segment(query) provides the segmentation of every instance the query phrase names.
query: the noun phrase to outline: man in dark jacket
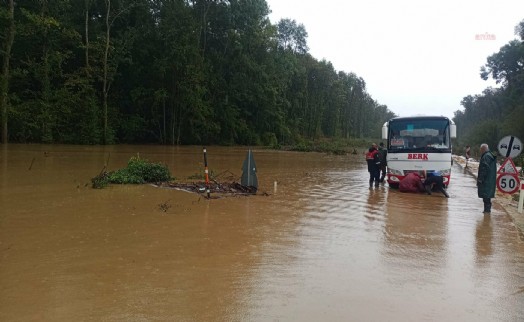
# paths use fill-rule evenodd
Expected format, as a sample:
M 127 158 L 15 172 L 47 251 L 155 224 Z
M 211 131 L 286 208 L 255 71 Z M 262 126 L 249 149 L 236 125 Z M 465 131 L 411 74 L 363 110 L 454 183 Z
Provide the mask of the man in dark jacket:
M 371 149 L 370 147 L 368 151 L 366 154 L 366 159 L 368 167 L 368 171 L 370 174 L 370 176 L 369 183 L 371 189 L 374 181 L 377 188 L 379 186 L 380 174 L 380 157 L 377 149 L 377 145 L 373 142 Z
M 483 199 L 484 205 L 484 213 L 490 214 L 491 210 L 491 205 L 492 207 L 491 198 L 495 197 L 496 173 L 496 158 L 489 149 L 488 145 L 484 143 L 480 147 L 481 158 L 479 164 L 477 180 L 478 193 L 478 197 Z

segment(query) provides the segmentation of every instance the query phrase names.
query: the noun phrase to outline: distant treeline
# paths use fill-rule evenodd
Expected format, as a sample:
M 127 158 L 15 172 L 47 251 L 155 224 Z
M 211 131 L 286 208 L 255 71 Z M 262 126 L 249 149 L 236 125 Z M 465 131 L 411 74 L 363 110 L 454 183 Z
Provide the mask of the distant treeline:
M 464 109 L 455 112 L 454 119 L 457 125 L 458 139 L 461 146 L 470 145 L 478 150 L 478 146 L 482 143 L 488 143 L 492 150 L 497 151 L 497 145 L 500 139 L 507 135 L 512 135 L 524 140 L 524 19 L 515 29 L 515 33 L 521 39 L 516 39 L 503 46 L 500 50 L 487 58 L 487 62 L 481 69 L 480 76 L 486 81 L 490 76 L 501 86 L 496 88 L 487 88 L 482 94 L 464 97 L 461 103 Z
M 330 62 L 317 60 L 308 53 L 305 26 L 287 18 L 273 25 L 268 18 L 269 8 L 264 0 L 2 0 L 0 11 L 0 56 L 2 63 L 0 95 L 2 141 L 94 144 L 123 143 L 198 144 L 299 144 L 304 140 L 323 138 L 349 138 L 380 137 L 381 123 L 395 115 L 386 107 L 375 101 L 367 91 L 365 81 L 353 73 L 336 71 Z

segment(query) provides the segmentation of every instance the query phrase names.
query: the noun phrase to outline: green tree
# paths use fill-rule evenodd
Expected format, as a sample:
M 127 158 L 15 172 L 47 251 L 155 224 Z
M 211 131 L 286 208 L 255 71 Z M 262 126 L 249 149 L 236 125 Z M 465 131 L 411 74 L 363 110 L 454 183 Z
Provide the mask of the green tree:
M 524 35 L 522 31 L 524 27 L 524 19 L 515 29 L 515 33 L 520 37 L 501 47 L 499 51 L 488 57 L 486 63 L 481 69 L 480 77 L 485 80 L 491 77 L 502 87 L 498 88 L 488 88 L 480 95 L 466 96 L 461 103 L 465 111 L 456 111 L 454 119 L 458 126 L 458 133 L 460 141 L 469 144 L 479 144 L 483 141 L 494 143 L 503 136 L 508 135 L 524 136 L 524 103 L 524 52 Z
M 9 103 L 8 99 L 9 89 L 9 75 L 10 69 L 11 51 L 15 35 L 14 14 L 14 0 L 9 0 L 7 11 L 3 6 L 0 10 L 0 17 L 1 21 L 0 25 L 3 32 L 1 37 L 3 40 L 0 55 L 2 59 L 2 68 L 0 76 L 0 115 L 1 113 L 0 121 L 2 130 L 1 131 L 2 143 L 6 144 L 8 141 L 8 116 L 7 112 Z
M 279 48 L 292 51 L 293 53 L 304 54 L 308 52 L 307 39 L 308 34 L 303 24 L 297 24 L 295 20 L 287 19 L 282 19 L 277 23 L 278 33 L 278 40 Z

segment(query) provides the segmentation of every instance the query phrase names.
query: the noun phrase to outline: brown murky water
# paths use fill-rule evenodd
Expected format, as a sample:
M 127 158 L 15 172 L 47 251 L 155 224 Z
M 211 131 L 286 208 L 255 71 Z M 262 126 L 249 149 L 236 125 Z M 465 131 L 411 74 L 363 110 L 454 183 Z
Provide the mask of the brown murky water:
M 524 321 L 524 246 L 508 215 L 496 205 L 491 217 L 481 214 L 482 202 L 476 197 L 475 180 L 454 168 L 450 197 L 403 194 L 385 187 L 368 190 L 366 167 L 361 157 L 255 150 L 261 189 L 271 196 L 235 197 L 207 201 L 194 194 L 148 186 L 113 186 L 97 191 L 86 185 L 102 168 L 108 157 L 110 169 L 122 168 L 129 158 L 139 152 L 141 157 L 166 162 L 175 177 L 183 178 L 202 170 L 201 147 L 120 146 L 108 147 L 10 145 L 0 147 L 0 321 Z M 229 170 L 239 175 L 246 149 L 209 147 L 209 167 L 217 173 Z M 171 205 L 166 213 L 159 208 L 161 203 Z M 278 180 L 278 191 L 273 190 L 273 182 Z

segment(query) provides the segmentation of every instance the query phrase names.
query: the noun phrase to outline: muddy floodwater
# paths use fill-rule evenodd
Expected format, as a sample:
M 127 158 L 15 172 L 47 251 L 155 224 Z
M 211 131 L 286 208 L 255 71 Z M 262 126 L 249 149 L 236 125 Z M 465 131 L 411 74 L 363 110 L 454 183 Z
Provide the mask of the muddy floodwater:
M 430 196 L 400 193 L 385 186 L 370 190 L 364 156 L 336 156 L 323 154 L 254 150 L 260 187 L 257 196 L 205 199 L 196 194 L 144 185 L 115 185 L 99 190 L 90 188 L 90 179 L 100 172 L 106 162 L 111 170 L 124 167 L 131 155 L 166 163 L 176 178 L 186 178 L 203 170 L 202 147 L 116 146 L 103 147 L 26 145 L 0 145 L 0 321 L 524 321 L 524 244 L 510 218 L 496 203 L 491 216 L 484 216 L 482 201 L 476 197 L 475 179 L 454 166 L 448 200 L 437 192 Z M 240 178 L 246 148 L 208 147 L 209 168 L 216 174 L 229 170 Z

